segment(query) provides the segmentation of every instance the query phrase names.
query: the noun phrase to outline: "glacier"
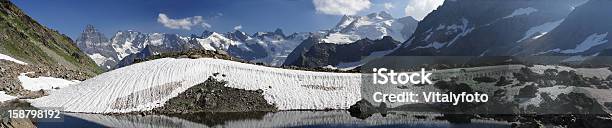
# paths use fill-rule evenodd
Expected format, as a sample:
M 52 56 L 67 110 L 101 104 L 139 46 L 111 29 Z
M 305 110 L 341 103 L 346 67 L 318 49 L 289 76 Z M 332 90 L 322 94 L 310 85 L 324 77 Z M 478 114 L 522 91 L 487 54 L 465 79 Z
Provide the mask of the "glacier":
M 361 92 L 379 90 L 393 92 L 406 91 L 395 86 L 362 86 L 363 77 L 369 78 L 358 73 L 339 73 L 304 71 L 269 67 L 213 58 L 187 59 L 162 58 L 150 61 L 143 62 L 108 72 L 74 85 L 50 91 L 48 96 L 35 99 L 28 99 L 32 106 L 40 108 L 62 108 L 65 112 L 88 113 L 124 113 L 151 110 L 155 108 L 164 106 L 165 102 L 185 91 L 189 88 L 205 81 L 209 78 L 213 78 L 227 82 L 226 87 L 249 90 L 261 90 L 264 98 L 267 102 L 281 110 L 313 110 L 346 109 L 363 98 L 372 95 Z M 465 80 L 487 75 L 511 76 L 513 72 L 518 72 L 527 66 L 521 65 L 501 65 L 497 66 L 435 70 L 431 73 L 438 74 L 434 79 L 449 79 L 458 76 L 466 76 Z M 572 68 L 563 66 L 547 65 L 536 65 L 527 68 L 536 73 L 542 74 L 548 69 L 555 69 L 559 71 L 574 71 L 586 77 L 608 78 L 612 73 L 606 68 Z M 540 88 L 539 92 L 550 93 L 554 96 L 562 93 L 575 92 L 584 92 L 594 97 L 600 102 L 611 102 L 607 97 L 612 96 L 608 89 L 593 89 L 589 87 L 579 87 L 567 88 L 562 85 L 555 85 L 554 88 Z M 507 88 L 506 98 L 513 99 L 522 86 Z M 499 88 L 492 86 L 481 86 L 474 89 L 484 92 L 492 93 Z M 524 99 L 520 102 L 522 106 L 533 104 L 539 104 L 540 98 Z M 411 91 L 437 91 L 432 87 L 410 87 Z M 396 107 L 411 103 L 388 103 L 387 107 Z M 319 87 L 334 89 L 323 89 Z
M 227 87 L 249 90 L 263 90 L 263 94 L 268 103 L 274 105 L 280 110 L 311 109 L 315 110 L 328 109 L 347 109 L 357 101 L 361 99 L 360 89 L 361 75 L 356 73 L 328 73 L 282 69 L 248 64 L 225 60 L 208 58 L 194 59 L 182 59 L 164 58 L 136 64 L 105 73 L 72 86 L 49 92 L 49 96 L 28 100 L 36 107 L 59 107 L 68 112 L 101 113 L 123 113 L 137 111 L 146 111 L 158 107 L 163 106 L 165 102 L 191 87 L 205 81 L 210 77 L 214 77 L 220 80 L 228 81 Z M 324 90 L 310 87 L 307 85 L 313 85 L 338 88 L 335 90 Z M 216 73 L 224 74 L 224 77 L 212 75 Z

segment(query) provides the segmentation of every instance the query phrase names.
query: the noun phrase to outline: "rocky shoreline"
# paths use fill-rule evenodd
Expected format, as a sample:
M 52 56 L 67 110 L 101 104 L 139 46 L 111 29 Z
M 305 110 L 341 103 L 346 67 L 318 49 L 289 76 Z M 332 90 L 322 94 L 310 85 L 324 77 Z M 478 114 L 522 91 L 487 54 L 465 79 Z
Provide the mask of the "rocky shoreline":
M 512 77 L 501 77 L 498 79 L 490 77 L 478 77 L 471 80 L 463 81 L 458 81 L 454 80 L 448 81 L 435 81 L 434 87 L 444 93 L 455 92 L 465 92 L 484 91 L 478 89 L 487 88 L 491 88 L 491 102 L 481 104 L 475 103 L 462 103 L 456 106 L 443 103 L 437 103 L 427 104 L 423 103 L 417 104 L 408 104 L 390 108 L 383 102 L 378 107 L 364 99 L 351 106 L 348 110 L 352 116 L 361 119 L 366 119 L 378 114 L 385 116 L 389 113 L 416 111 L 420 110 L 427 112 L 441 113 L 444 116 L 437 118 L 447 120 L 452 123 L 470 123 L 470 120 L 477 119 L 504 121 L 511 123 L 513 127 L 523 128 L 540 127 L 574 127 L 603 128 L 612 126 L 612 115 L 610 112 L 610 103 L 602 101 L 601 103 L 586 90 L 591 89 L 599 89 L 605 91 L 611 87 L 612 77 L 587 77 L 582 75 L 576 71 L 569 71 L 553 69 L 547 69 L 541 74 L 534 72 L 528 68 L 523 68 L 518 72 L 512 73 Z M 551 92 L 544 92 L 539 88 L 545 88 L 560 87 L 556 85 L 563 85 L 563 87 L 572 87 L 581 89 L 562 92 L 552 97 Z M 543 99 L 535 105 L 531 104 L 521 104 L 520 100 L 535 98 L 541 98 Z M 508 100 L 510 95 L 513 97 Z M 520 105 L 526 105 L 521 108 Z M 603 70 L 609 70 L 605 68 Z
M 486 120 L 505 121 L 511 124 L 512 128 L 534 128 L 551 127 L 549 126 L 558 127 L 602 128 L 612 126 L 612 115 L 596 114 L 545 114 L 541 115 L 531 114 L 441 114 L 441 116 L 432 117 L 437 120 L 445 120 L 451 123 L 462 124 L 471 123 L 471 120 L 475 119 Z M 361 100 L 347 110 L 353 117 L 365 120 L 366 119 L 376 114 L 379 114 L 385 118 L 388 114 L 395 114 L 405 112 L 411 112 L 395 108 L 388 108 L 382 103 L 377 107 L 365 100 Z M 421 115 L 413 115 L 418 118 L 430 118 L 431 115 L 423 114 Z

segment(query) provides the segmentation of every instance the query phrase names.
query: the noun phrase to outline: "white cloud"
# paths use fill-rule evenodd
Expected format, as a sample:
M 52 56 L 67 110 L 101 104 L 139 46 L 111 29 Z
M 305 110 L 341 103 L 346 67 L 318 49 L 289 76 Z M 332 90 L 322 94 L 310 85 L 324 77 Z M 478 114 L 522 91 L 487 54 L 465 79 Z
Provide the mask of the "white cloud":
M 237 25 L 239 26 L 236 26 L 232 29 L 237 30 L 238 30 L 242 29 L 242 25 Z
M 169 18 L 166 14 L 162 13 L 159 13 L 157 21 L 162 24 L 166 27 L 172 29 L 180 29 L 191 30 L 191 28 L 198 25 L 204 28 L 209 28 L 212 26 L 211 25 L 205 22 L 202 16 L 196 16 L 179 19 L 173 19 Z
M 395 7 L 393 5 L 392 3 L 384 3 L 383 6 L 386 10 L 389 10 Z
M 357 14 L 357 12 L 370 8 L 371 4 L 370 0 L 313 0 L 313 3 L 315 7 L 316 11 L 324 14 L 335 15 L 353 15 Z
M 410 0 L 408 3 L 408 4 L 405 9 L 405 12 L 407 16 L 411 16 L 418 20 L 422 20 L 428 14 L 434 10 L 439 6 L 443 4 L 444 0 Z

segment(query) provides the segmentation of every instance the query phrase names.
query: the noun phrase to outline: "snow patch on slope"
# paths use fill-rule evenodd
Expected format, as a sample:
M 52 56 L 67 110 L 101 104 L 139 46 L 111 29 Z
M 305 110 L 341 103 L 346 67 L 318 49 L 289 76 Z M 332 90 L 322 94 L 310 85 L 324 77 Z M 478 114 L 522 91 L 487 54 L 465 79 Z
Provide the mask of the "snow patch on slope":
M 585 77 L 596 77 L 602 79 L 607 79 L 611 74 L 612 76 L 612 71 L 611 71 L 606 68 L 577 68 L 576 70 L 577 74 L 580 74 L 584 76 Z
M 49 96 L 31 100 L 32 105 L 38 107 L 62 107 L 69 112 L 110 113 L 121 113 L 135 111 L 145 111 L 162 106 L 165 102 L 191 87 L 204 81 L 215 73 L 225 74 L 225 77 L 217 77 L 222 80 L 228 81 L 228 87 L 250 90 L 262 89 L 264 97 L 270 104 L 274 104 L 281 110 L 304 109 L 346 109 L 357 101 L 361 99 L 360 88 L 361 75 L 349 73 L 331 73 L 291 70 L 267 67 L 211 58 L 191 59 L 178 59 L 164 58 L 136 64 L 108 72 L 82 82 L 76 85 L 63 88 L 57 91 L 52 91 Z M 304 85 L 312 85 L 337 88 L 334 90 L 323 90 L 315 88 L 309 88 Z M 149 95 L 144 97 L 134 97 L 142 94 Z
M 419 46 L 414 48 L 413 50 L 415 49 L 426 48 L 430 48 L 439 49 L 445 46 L 447 44 L 438 42 L 434 42 L 432 43 L 431 43 L 425 46 Z
M 93 59 L 96 64 L 98 65 L 102 65 L 107 61 L 111 60 L 115 61 L 113 59 L 105 57 L 102 55 L 98 53 L 95 53 L 91 55 L 87 55 L 92 59 Z
M 472 32 L 475 28 L 473 27 L 469 27 L 469 20 L 465 19 L 466 18 L 461 18 L 459 24 L 454 24 L 448 25 L 444 24 L 440 24 L 435 28 L 436 32 L 440 32 L 445 34 L 446 35 L 454 35 L 454 37 L 450 40 L 444 40 L 444 42 L 435 41 L 435 42 L 422 46 L 418 46 L 410 50 L 412 50 L 424 48 L 430 48 L 439 49 L 441 48 L 450 46 L 460 38 L 465 36 Z M 425 41 L 429 40 L 434 33 L 435 32 L 430 32 L 434 29 L 432 28 L 427 31 L 428 35 L 426 37 L 423 41 Z
M 513 13 L 505 17 L 504 18 L 504 19 L 509 18 L 511 18 L 517 16 L 524 15 L 528 15 L 532 13 L 537 12 L 538 10 L 532 7 L 529 7 L 525 8 L 519 8 L 513 11 Z
M 361 39 L 361 37 L 357 35 L 353 35 L 338 33 L 330 33 L 326 38 L 322 39 L 324 43 L 342 44 L 349 44 L 354 42 L 360 39 Z
M 474 27 L 468 28 L 469 22 L 467 19 L 463 18 L 461 19 L 462 23 L 461 25 L 455 25 L 447 26 L 446 28 L 447 30 L 451 30 L 455 32 L 461 31 L 460 32 L 459 34 L 458 34 L 446 45 L 447 47 L 452 45 L 455 41 L 461 37 L 463 37 L 470 33 L 475 29 Z
M 13 96 L 8 95 L 3 91 L 0 91 L 0 103 L 6 101 L 14 99 L 18 98 Z
M 45 77 L 31 78 L 25 75 L 28 73 L 22 73 L 18 78 L 21 83 L 22 83 L 22 87 L 27 90 L 33 91 L 46 90 L 51 90 L 57 88 L 62 88 L 79 83 L 81 81 L 71 80 L 73 81 L 57 78 L 49 77 Z
M 560 51 L 560 53 L 577 53 L 586 51 L 590 49 L 595 46 L 609 42 L 606 39 L 608 35 L 607 31 L 606 33 L 602 34 L 598 34 L 596 33 L 591 35 L 585 39 L 582 43 L 578 44 L 575 48 L 571 49 L 568 49 Z
M 533 67 L 529 67 L 529 69 L 535 73 L 540 74 L 544 74 L 545 70 L 550 69 L 555 69 L 559 72 L 564 71 L 575 71 L 575 69 L 570 67 L 565 66 L 551 65 L 534 65 Z
M 521 42 L 530 38 L 532 39 L 536 39 L 540 37 L 541 37 L 551 31 L 558 26 L 565 20 L 563 18 L 562 20 L 550 22 L 545 23 L 541 25 L 536 26 L 531 28 L 526 32 L 524 37 L 521 39 L 516 42 Z
M 544 99 L 541 95 L 542 93 L 546 93 L 549 94 L 550 98 L 553 99 L 557 99 L 557 96 L 561 94 L 568 94 L 575 91 L 573 90 L 576 89 L 572 86 L 552 86 L 554 87 L 550 87 L 538 88 L 538 92 L 536 93 L 536 97 L 524 100 L 518 105 L 522 108 L 525 108 L 530 105 L 535 105 L 533 106 L 539 107 L 540 105 L 544 100 Z
M 26 65 L 28 64 L 24 62 L 11 57 L 7 55 L 1 54 L 0 55 L 0 60 L 4 60 L 11 61 L 22 65 Z

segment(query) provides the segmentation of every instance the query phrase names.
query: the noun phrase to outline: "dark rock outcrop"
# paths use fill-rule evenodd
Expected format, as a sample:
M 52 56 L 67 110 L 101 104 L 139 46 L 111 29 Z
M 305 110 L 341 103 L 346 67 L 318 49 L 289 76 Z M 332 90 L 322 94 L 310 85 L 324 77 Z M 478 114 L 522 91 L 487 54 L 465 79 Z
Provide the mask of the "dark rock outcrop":
M 173 98 L 166 102 L 164 106 L 153 110 L 154 113 L 170 114 L 183 113 L 215 112 L 240 112 L 263 111 L 275 111 L 279 110 L 275 106 L 270 104 L 264 99 L 262 90 L 248 90 L 225 87 L 228 82 L 218 80 L 211 76 L 203 83 L 196 85 L 181 93 L 176 97 Z
M 348 110 L 351 116 L 361 119 L 365 119 L 369 117 L 378 112 L 377 107 L 373 106 L 371 103 L 364 99 L 362 99 L 355 104 L 351 106 L 350 107 Z

